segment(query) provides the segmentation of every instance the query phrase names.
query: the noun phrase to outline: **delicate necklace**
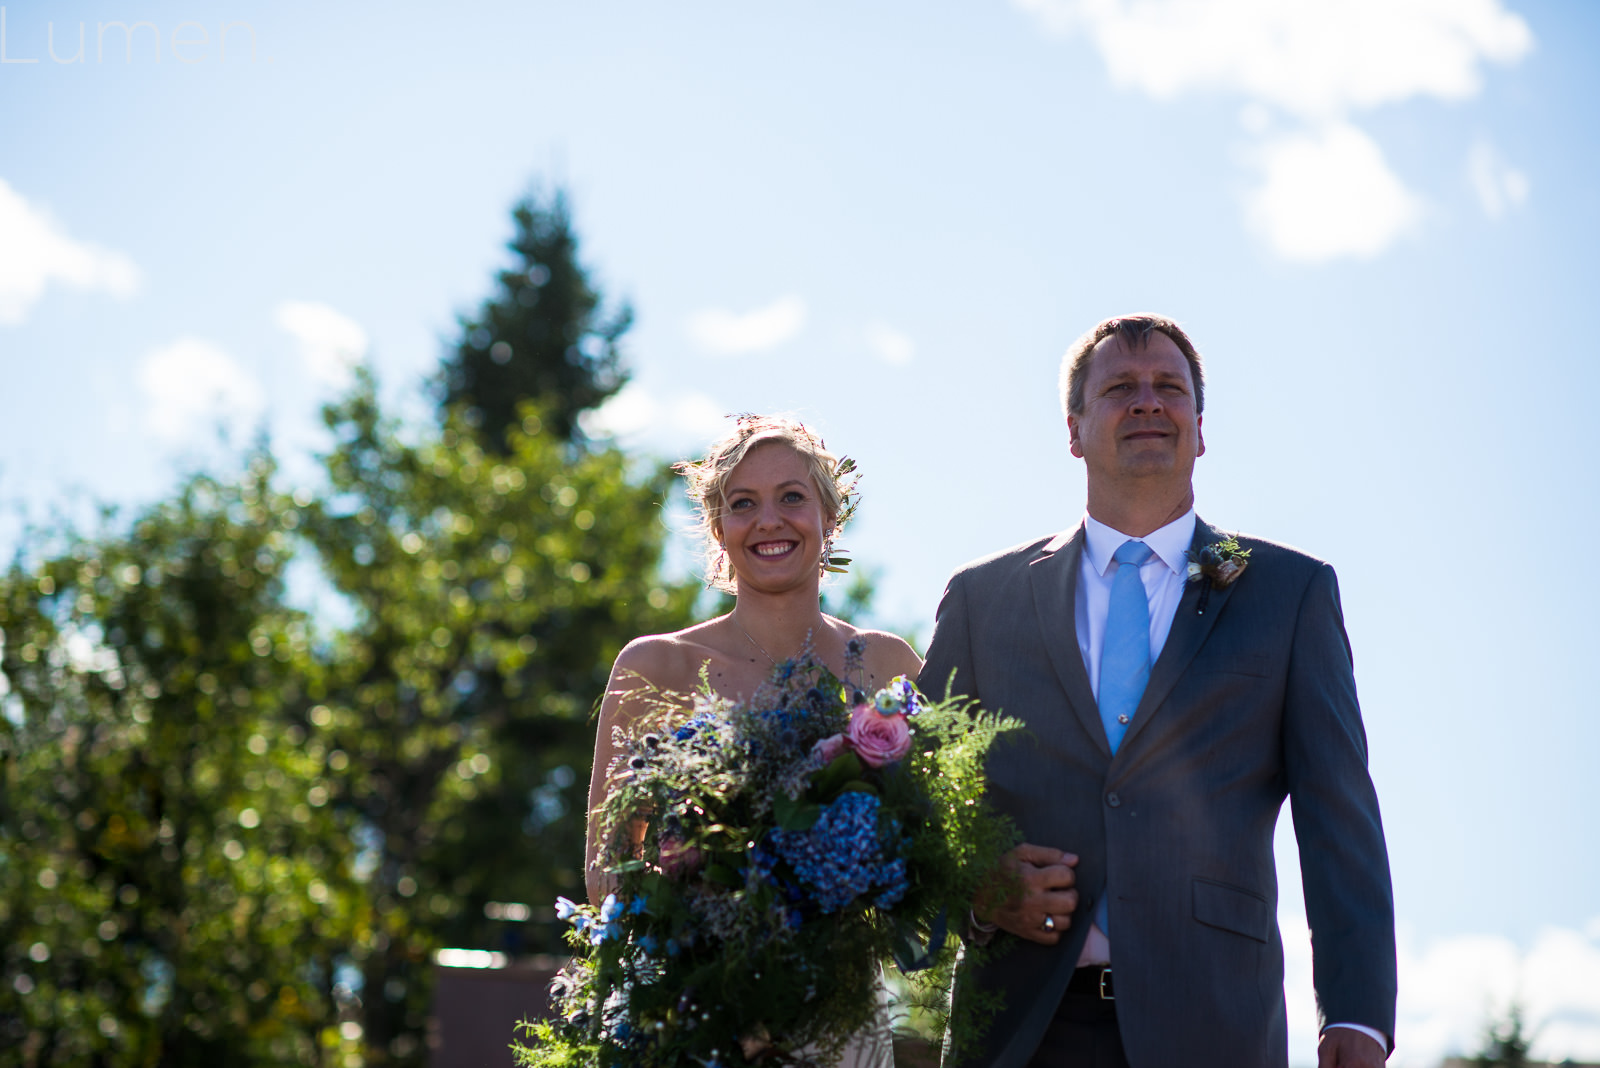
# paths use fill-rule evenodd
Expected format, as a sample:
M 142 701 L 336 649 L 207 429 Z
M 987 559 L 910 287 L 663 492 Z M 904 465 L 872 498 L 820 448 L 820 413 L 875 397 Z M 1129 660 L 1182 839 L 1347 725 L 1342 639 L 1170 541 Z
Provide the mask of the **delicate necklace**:
M 749 633 L 742 625 L 734 615 L 730 613 L 729 618 L 734 622 L 736 626 L 752 645 L 766 657 L 771 665 L 777 667 L 777 662 Z

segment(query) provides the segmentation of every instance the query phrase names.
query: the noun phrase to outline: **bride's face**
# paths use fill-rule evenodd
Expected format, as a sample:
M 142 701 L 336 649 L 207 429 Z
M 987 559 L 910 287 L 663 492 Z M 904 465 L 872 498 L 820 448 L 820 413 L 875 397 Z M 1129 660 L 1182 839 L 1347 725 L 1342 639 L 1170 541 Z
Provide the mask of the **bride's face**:
M 778 591 L 809 583 L 814 586 L 819 582 L 819 562 L 829 524 L 805 459 L 796 451 L 781 442 L 756 446 L 731 472 L 724 491 L 725 507 L 719 533 L 740 590 Z

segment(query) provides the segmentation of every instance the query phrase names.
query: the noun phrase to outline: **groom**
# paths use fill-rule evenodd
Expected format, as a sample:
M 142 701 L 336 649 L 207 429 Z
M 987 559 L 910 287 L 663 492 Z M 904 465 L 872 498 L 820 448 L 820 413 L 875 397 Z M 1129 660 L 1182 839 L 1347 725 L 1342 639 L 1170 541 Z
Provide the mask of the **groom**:
M 968 935 L 999 951 L 959 974 L 956 998 L 997 991 L 1004 1001 L 980 1045 L 960 1063 L 1001 1068 L 1206 1068 L 1284 1068 L 1287 1049 L 1273 836 L 1283 800 L 1291 801 L 1313 943 L 1322 1068 L 1377 1068 L 1391 1049 L 1397 991 L 1390 872 L 1333 570 L 1328 565 L 1285 546 L 1246 537 L 1235 541 L 1195 516 L 1191 478 L 1202 439 L 1203 376 L 1200 356 L 1176 322 L 1146 314 L 1105 320 L 1077 341 L 1064 360 L 1062 383 L 1072 453 L 1087 466 L 1087 516 L 1078 528 L 985 558 L 956 572 L 944 594 L 921 682 L 929 693 L 955 692 L 1026 721 L 1026 738 L 996 747 L 990 762 L 991 798 L 1024 832 L 993 892 L 974 904 Z

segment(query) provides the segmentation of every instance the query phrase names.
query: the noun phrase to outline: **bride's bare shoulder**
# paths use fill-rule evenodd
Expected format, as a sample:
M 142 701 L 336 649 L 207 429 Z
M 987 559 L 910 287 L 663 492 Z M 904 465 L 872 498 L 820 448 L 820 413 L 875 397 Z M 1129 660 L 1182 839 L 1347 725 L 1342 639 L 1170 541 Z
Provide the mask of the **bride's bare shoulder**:
M 625 676 L 637 677 L 660 689 L 687 693 L 699 688 L 702 669 L 707 662 L 723 655 L 714 642 L 713 620 L 673 632 L 642 636 L 631 641 L 618 656 L 613 671 L 613 679 L 620 682 Z
M 908 642 L 899 636 L 887 631 L 857 628 L 829 617 L 831 622 L 846 640 L 853 638 L 863 641 L 863 664 L 872 685 L 880 685 L 900 674 L 915 679 L 922 666 L 922 659 Z

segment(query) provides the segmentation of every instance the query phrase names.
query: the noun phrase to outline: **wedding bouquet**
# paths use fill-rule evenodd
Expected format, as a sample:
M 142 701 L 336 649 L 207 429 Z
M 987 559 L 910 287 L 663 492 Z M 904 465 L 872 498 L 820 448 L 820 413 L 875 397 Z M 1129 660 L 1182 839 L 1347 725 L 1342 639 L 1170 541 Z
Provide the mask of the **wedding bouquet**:
M 551 987 L 556 1020 L 523 1025 L 530 1043 L 517 1046 L 518 1062 L 535 1068 L 623 1066 L 725 1068 L 757 1060 L 766 1065 L 827 1065 L 859 1033 L 882 1026 L 881 962 L 946 981 L 958 947 L 947 928 L 964 918 L 977 887 L 1016 839 L 1013 826 L 984 803 L 983 757 L 998 734 L 1018 727 L 1017 721 L 975 711 L 959 700 L 931 703 L 902 677 L 870 697 L 843 684 L 812 657 L 783 663 L 754 698 L 742 704 L 698 694 L 690 711 L 666 695 L 624 737 L 602 818 L 603 858 L 618 884 L 599 908 L 559 901 L 575 956 Z M 858 676 L 861 646 L 852 641 L 845 677 Z

